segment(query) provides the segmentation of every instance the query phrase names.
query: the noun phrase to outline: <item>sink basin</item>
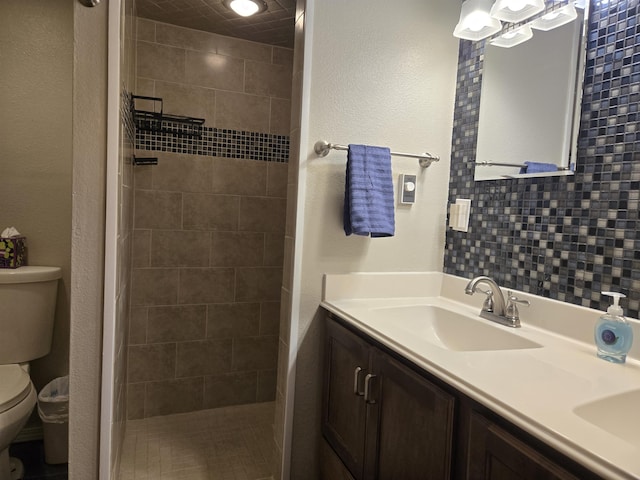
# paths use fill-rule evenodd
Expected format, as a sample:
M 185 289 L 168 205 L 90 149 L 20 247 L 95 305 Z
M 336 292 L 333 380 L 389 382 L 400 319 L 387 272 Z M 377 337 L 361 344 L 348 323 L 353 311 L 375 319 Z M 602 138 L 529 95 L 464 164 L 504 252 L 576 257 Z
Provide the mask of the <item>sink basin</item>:
M 574 409 L 574 413 L 588 422 L 634 445 L 640 445 L 640 415 L 638 415 L 638 408 L 640 404 L 640 390 L 635 390 L 607 397 L 591 402 L 579 406 Z
M 411 335 L 427 341 L 439 347 L 454 351 L 486 351 L 540 348 L 541 345 L 513 333 L 503 326 L 493 324 L 486 320 L 471 317 L 442 307 L 431 305 L 414 305 L 410 306 L 382 307 L 369 310 L 367 320 L 379 324 L 386 323 Z

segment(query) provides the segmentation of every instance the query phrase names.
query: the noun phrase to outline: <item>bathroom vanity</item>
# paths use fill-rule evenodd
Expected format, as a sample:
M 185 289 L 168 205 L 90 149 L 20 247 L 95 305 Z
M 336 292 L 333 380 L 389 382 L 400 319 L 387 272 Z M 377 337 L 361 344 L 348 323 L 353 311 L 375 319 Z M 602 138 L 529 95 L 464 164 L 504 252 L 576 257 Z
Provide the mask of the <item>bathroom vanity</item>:
M 599 312 L 519 293 L 531 301 L 531 309 L 522 312 L 521 330 L 493 324 L 478 316 L 483 298 L 464 296 L 464 279 L 436 273 L 432 274 L 378 274 L 328 275 L 325 280 L 324 308 L 326 320 L 322 430 L 324 438 L 322 456 L 323 478 L 360 480 L 402 478 L 464 479 L 505 478 L 558 479 L 637 478 L 640 473 L 640 434 L 634 429 L 638 415 L 631 411 L 625 418 L 624 409 L 633 408 L 635 395 L 640 384 L 640 366 L 633 357 L 623 366 L 610 364 L 595 357 L 595 347 L 586 343 Z M 601 403 L 611 398 L 629 425 L 622 425 Z

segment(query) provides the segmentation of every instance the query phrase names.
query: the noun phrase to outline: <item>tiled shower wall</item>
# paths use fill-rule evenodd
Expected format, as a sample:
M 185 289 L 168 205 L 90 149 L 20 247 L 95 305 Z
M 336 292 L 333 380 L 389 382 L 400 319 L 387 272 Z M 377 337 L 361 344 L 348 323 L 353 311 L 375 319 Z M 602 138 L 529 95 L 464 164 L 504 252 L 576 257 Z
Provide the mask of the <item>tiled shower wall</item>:
M 158 156 L 158 166 L 135 167 L 134 257 L 131 326 L 129 338 L 128 417 L 132 419 L 275 399 L 287 184 L 287 163 L 273 162 L 268 154 L 261 160 L 204 155 L 138 150 L 138 156 Z M 288 137 L 289 131 L 292 50 L 285 49 L 139 19 L 138 24 L 138 94 L 163 97 L 165 113 L 205 118 L 205 127 L 234 132 L 241 137 L 249 132 Z
M 629 296 L 622 303 L 630 316 L 638 318 L 640 307 L 640 129 L 637 124 L 640 105 L 640 14 L 638 0 L 592 0 L 590 6 L 586 68 L 576 171 L 574 176 L 530 179 L 486 181 L 475 183 L 473 179 L 482 69 L 483 43 L 461 42 L 454 121 L 450 190 L 450 201 L 460 198 L 472 198 L 472 211 L 469 233 L 447 231 L 444 272 L 470 278 L 480 274 L 494 277 L 501 285 L 576 304 L 599 309 L 606 308 L 607 301 L 600 296 L 600 290 L 619 290 Z

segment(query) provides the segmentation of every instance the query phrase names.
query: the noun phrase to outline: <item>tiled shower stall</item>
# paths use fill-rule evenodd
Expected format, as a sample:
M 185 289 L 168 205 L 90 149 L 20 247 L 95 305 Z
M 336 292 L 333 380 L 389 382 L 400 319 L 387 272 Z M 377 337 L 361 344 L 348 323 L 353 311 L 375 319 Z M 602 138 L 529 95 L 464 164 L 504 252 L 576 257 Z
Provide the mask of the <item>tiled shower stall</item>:
M 286 206 L 293 50 L 183 28 L 138 18 L 136 94 L 163 98 L 165 113 L 205 119 L 202 138 L 137 131 L 137 157 L 158 157 L 158 166 L 135 166 L 131 311 L 128 351 L 127 418 L 134 419 L 233 405 L 275 400 Z

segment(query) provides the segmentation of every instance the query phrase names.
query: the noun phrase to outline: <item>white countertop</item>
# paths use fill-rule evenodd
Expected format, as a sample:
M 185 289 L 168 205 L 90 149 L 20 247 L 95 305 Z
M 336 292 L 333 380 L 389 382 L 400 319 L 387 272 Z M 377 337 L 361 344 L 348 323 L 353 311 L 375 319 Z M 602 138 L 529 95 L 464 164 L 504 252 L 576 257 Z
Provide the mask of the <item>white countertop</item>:
M 484 296 L 479 293 L 471 297 L 464 294 L 464 287 L 469 280 L 439 273 L 358 274 L 325 275 L 323 307 L 462 392 L 606 479 L 640 479 L 640 404 L 628 412 L 628 422 L 638 427 L 633 435 L 622 438 L 594 425 L 574 413 L 574 408 L 601 398 L 640 389 L 640 322 L 631 319 L 636 341 L 625 364 L 612 364 L 596 357 L 596 349 L 592 342 L 594 325 L 601 312 L 520 292 L 513 292 L 520 298 L 530 300 L 531 308 L 520 308 L 521 329 L 513 329 L 489 322 L 478 316 Z M 380 314 L 372 314 L 373 308 L 433 305 L 466 315 L 537 343 L 543 347 L 518 350 L 480 351 L 452 351 L 429 342 L 395 322 L 382 321 Z

